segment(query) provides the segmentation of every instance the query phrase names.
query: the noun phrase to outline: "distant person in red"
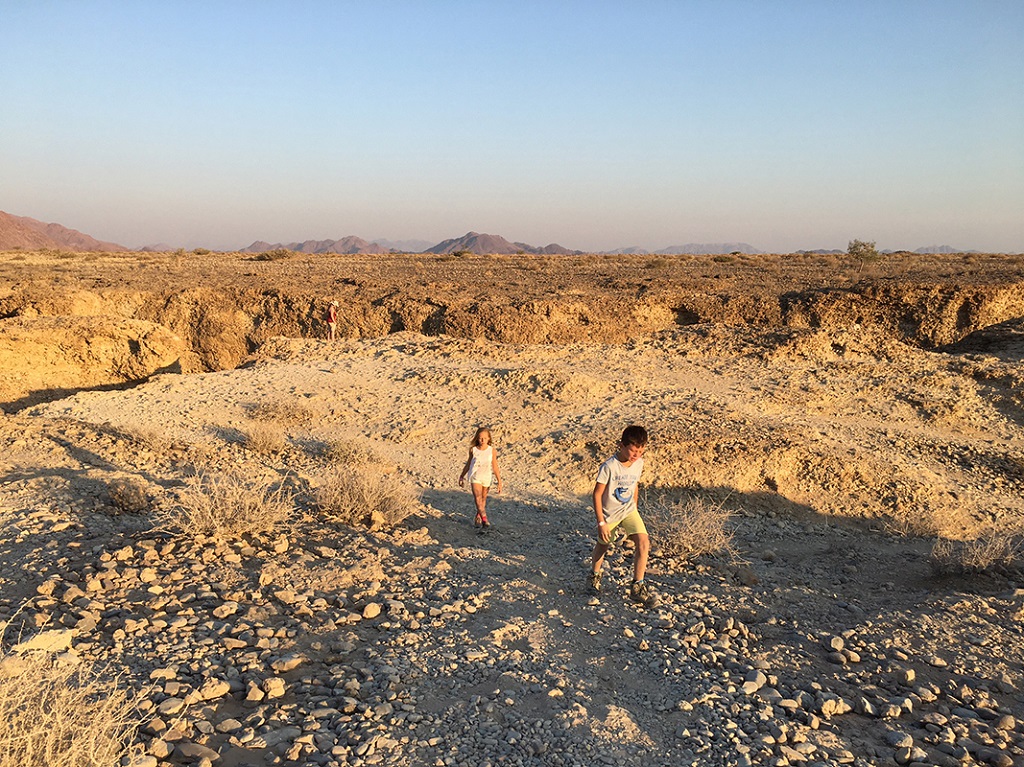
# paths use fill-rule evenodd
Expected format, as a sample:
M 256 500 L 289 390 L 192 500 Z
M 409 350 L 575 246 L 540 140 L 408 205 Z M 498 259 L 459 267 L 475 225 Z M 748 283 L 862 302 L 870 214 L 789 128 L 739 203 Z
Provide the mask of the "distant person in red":
M 338 301 L 334 300 L 329 305 L 326 316 L 326 320 L 328 327 L 328 340 L 332 341 L 336 340 L 337 320 L 337 310 L 339 305 Z

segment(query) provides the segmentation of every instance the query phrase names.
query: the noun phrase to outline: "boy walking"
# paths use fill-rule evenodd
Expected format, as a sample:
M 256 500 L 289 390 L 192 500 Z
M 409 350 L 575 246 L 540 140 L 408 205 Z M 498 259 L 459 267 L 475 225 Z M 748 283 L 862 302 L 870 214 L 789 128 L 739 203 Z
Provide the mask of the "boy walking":
M 649 536 L 637 506 L 639 480 L 643 467 L 643 456 L 648 440 L 646 428 L 632 424 L 624 430 L 615 453 L 600 466 L 593 491 L 593 504 L 598 526 L 598 542 L 594 548 L 588 584 L 592 593 L 600 593 L 603 561 L 619 526 L 634 545 L 634 579 L 630 589 L 630 598 L 650 608 L 656 607 L 660 601 L 644 580 L 650 548 Z

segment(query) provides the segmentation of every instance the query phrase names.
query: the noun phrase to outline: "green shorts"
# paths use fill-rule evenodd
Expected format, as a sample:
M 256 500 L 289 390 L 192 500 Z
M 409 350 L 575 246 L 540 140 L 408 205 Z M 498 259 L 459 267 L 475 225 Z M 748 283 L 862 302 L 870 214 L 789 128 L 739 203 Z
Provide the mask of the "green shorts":
M 638 510 L 634 509 L 633 511 L 613 526 L 609 528 L 610 543 L 616 540 L 618 531 L 621 530 L 626 537 L 637 534 L 647 534 L 647 529 Z M 601 537 L 598 533 L 598 541 Z

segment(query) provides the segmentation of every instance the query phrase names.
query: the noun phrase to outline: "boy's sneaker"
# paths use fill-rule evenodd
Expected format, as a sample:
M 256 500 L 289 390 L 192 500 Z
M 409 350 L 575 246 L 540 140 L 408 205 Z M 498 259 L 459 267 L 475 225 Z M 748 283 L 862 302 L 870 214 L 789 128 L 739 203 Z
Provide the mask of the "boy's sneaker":
M 602 574 L 600 571 L 596 572 L 591 571 L 587 580 L 588 590 L 593 594 L 599 594 L 601 589 L 601 584 Z
M 656 608 L 660 603 L 660 599 L 647 584 L 645 581 L 634 581 L 631 586 L 629 594 L 631 599 L 642 604 L 648 608 Z

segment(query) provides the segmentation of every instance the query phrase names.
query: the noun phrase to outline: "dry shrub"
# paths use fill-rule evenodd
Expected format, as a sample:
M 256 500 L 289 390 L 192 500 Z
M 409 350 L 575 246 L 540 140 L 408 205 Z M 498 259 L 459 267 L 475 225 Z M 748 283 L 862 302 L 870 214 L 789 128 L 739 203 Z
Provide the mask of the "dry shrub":
M 412 487 L 395 474 L 386 474 L 381 467 L 372 465 L 350 465 L 332 474 L 315 491 L 315 503 L 325 515 L 349 526 L 363 526 L 373 529 L 396 526 L 417 510 L 418 498 Z
M 352 440 L 333 440 L 326 443 L 321 456 L 331 464 L 339 465 L 360 464 L 382 464 L 383 460 L 370 445 Z
M 661 497 L 649 505 L 644 515 L 650 525 L 656 544 L 666 556 L 681 559 L 691 559 L 704 554 L 733 553 L 733 535 L 728 525 L 731 514 L 722 503 L 714 504 L 707 500 L 699 498 L 680 499 L 673 502 Z
M 276 455 L 284 451 L 287 443 L 283 432 L 279 426 L 269 423 L 257 422 L 247 426 L 244 432 L 244 446 L 251 451 L 264 455 Z
M 257 254 L 249 259 L 256 261 L 277 261 L 289 259 L 295 256 L 297 252 L 284 248 L 278 248 L 266 251 Z
M 269 532 L 289 519 L 293 512 L 292 497 L 282 486 L 275 487 L 267 480 L 245 478 L 235 471 L 216 474 L 200 474 L 189 479 L 185 488 L 180 492 L 176 503 L 161 512 L 160 517 L 164 525 L 191 537 L 210 536 L 237 538 L 247 534 L 257 535 Z
M 312 408 L 307 404 L 292 400 L 279 401 L 254 404 L 247 408 L 247 412 L 250 418 L 262 421 L 273 421 L 288 424 L 298 424 L 307 425 L 314 420 L 315 414 Z
M 42 652 L 25 655 L 7 655 L 0 663 L 0 767 L 107 767 L 118 764 L 123 757 L 136 755 L 140 748 L 129 746 L 139 723 L 126 692 L 118 687 L 117 680 L 104 680 L 86 667 L 59 662 Z
M 973 540 L 957 541 L 944 538 L 937 539 L 930 554 L 930 563 L 934 572 L 941 575 L 959 575 L 980 573 L 998 565 L 1010 565 L 1021 552 L 1024 543 L 1019 535 L 1013 535 L 1005 531 L 993 528 L 986 531 Z
M 131 514 L 142 514 L 150 510 L 153 501 L 148 484 L 144 481 L 137 477 L 125 477 L 112 479 L 107 484 L 107 488 L 113 508 L 122 513 Z
M 136 425 L 126 430 L 127 435 L 140 444 L 148 448 L 155 453 L 160 454 L 165 454 L 170 448 L 170 440 L 165 433 L 154 427 L 145 425 Z

